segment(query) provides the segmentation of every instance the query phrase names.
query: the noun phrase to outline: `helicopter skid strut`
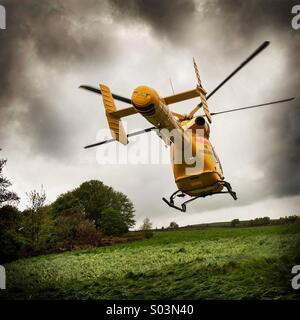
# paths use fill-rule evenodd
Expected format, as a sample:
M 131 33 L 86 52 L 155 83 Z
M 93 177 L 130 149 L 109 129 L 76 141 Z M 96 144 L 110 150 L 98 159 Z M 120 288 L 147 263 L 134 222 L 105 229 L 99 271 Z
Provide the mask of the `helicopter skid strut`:
M 237 199 L 236 193 L 232 190 L 231 185 L 227 182 L 223 180 L 222 181 L 218 181 L 218 183 L 224 186 L 227 190 L 228 191 L 223 191 L 211 193 L 206 194 L 192 197 L 188 200 L 181 203 L 181 207 L 175 205 L 174 199 L 177 197 L 184 197 L 188 195 L 180 190 L 175 191 L 170 197 L 169 200 L 163 197 L 162 200 L 169 205 L 169 206 L 182 212 L 186 212 L 186 204 L 195 200 L 201 197 L 205 197 L 209 195 L 225 193 L 229 193 L 233 198 L 234 200 L 238 200 Z

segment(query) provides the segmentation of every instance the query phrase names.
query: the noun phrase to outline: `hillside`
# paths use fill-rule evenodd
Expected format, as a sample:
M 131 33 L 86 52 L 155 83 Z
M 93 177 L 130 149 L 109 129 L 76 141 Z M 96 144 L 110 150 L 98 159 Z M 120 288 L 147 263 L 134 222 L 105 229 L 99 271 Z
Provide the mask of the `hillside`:
M 291 269 L 294 264 L 299 264 L 300 225 L 239 228 L 205 228 L 198 230 L 156 231 L 153 238 L 135 242 L 91 249 L 43 256 L 19 260 L 6 265 L 8 290 L 0 292 L 0 298 L 27 299 L 298 299 L 300 294 L 290 288 Z

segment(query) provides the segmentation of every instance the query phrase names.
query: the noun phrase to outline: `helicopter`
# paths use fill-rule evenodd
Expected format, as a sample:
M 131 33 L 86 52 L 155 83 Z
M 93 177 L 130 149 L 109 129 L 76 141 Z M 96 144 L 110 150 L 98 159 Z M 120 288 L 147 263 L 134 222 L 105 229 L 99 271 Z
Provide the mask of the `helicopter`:
M 292 101 L 295 97 L 217 112 L 210 112 L 207 101 L 211 97 L 226 83 L 247 64 L 266 48 L 271 42 L 265 41 L 213 90 L 208 95 L 202 84 L 199 69 L 193 57 L 193 64 L 197 81 L 196 88 L 165 97 L 161 97 L 154 89 L 144 85 L 135 88 L 130 99 L 111 92 L 109 87 L 103 84 L 99 84 L 99 89 L 88 85 L 82 85 L 78 87 L 101 95 L 106 113 L 107 121 L 113 138 L 85 146 L 86 149 L 117 141 L 125 145 L 129 143 L 128 138 L 134 136 L 153 131 L 157 132 L 159 136 L 170 148 L 174 178 L 178 189 L 167 199 L 163 197 L 162 199 L 166 204 L 185 213 L 187 204 L 199 198 L 222 193 L 229 193 L 235 201 L 237 197 L 229 182 L 225 181 L 221 162 L 210 141 L 210 126 L 213 116 L 226 113 L 283 103 Z M 121 119 L 138 113 L 154 126 L 126 135 Z M 188 100 L 199 97 L 200 102 L 187 114 L 181 114 L 170 110 L 169 105 Z M 115 104 L 115 99 L 131 106 L 118 110 Z M 183 155 L 185 149 L 189 149 L 194 162 L 188 161 Z M 181 198 L 190 197 L 179 205 L 175 204 L 175 198 Z M 178 142 L 174 136 L 166 134 L 166 132 L 175 131 L 180 138 Z M 202 107 L 203 115 L 195 115 Z M 201 159 L 201 165 L 197 165 L 197 159 Z

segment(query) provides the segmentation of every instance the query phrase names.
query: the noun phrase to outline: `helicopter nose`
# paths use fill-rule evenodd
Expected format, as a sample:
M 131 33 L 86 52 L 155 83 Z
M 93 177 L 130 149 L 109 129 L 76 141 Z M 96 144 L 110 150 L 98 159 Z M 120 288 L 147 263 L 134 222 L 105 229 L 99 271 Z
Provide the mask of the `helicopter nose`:
M 152 89 L 146 86 L 138 86 L 133 92 L 132 96 L 132 100 L 134 107 L 141 108 L 145 108 L 148 106 L 157 102 L 157 93 Z

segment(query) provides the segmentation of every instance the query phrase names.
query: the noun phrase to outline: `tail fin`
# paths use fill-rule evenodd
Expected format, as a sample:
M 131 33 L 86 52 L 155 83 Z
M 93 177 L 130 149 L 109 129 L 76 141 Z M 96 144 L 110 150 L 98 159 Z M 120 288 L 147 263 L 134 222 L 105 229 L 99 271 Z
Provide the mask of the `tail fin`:
M 198 89 L 202 104 L 203 110 L 210 124 L 212 122 L 211 115 L 208 106 L 206 98 L 206 92 L 202 86 L 200 75 L 198 67 L 194 58 L 193 59 L 193 63 L 197 80 L 198 84 L 197 85 L 197 89 Z
M 102 93 L 102 97 L 104 105 L 106 111 L 106 115 L 109 127 L 111 131 L 112 135 L 113 138 L 125 145 L 128 144 L 127 134 L 126 133 L 120 118 L 113 114 L 117 112 L 117 110 L 110 89 L 106 86 L 102 84 L 100 84 L 100 89 Z
M 198 67 L 194 58 L 193 59 L 193 64 L 197 80 L 199 88 L 200 87 L 202 87 L 200 75 Z

